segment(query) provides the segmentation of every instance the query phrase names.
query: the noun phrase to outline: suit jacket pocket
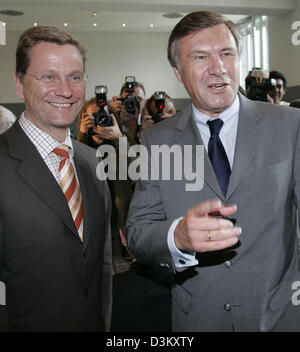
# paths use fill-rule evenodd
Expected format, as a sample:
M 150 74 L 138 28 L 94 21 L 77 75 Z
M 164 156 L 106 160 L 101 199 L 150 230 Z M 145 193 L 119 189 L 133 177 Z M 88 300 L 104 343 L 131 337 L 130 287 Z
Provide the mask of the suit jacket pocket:
M 271 293 L 269 297 L 269 306 L 271 310 L 271 311 L 276 312 L 285 307 L 292 299 L 292 298 L 294 291 L 292 288 L 293 282 L 298 281 L 300 277 L 300 273 L 295 274 L 297 275 L 290 276 L 287 278 L 276 287 Z
M 177 285 L 173 288 L 172 293 L 173 298 L 180 308 L 187 314 L 189 314 L 191 310 L 192 306 L 192 296 L 190 292 L 184 287 L 180 285 L 181 286 Z
M 293 282 L 299 280 L 299 272 L 291 274 L 285 279 L 276 287 L 272 291 L 267 299 L 266 304 L 263 310 L 262 315 L 261 323 L 260 327 L 261 331 L 271 331 L 276 325 L 287 308 L 289 303 L 291 304 L 293 292 L 292 287 Z

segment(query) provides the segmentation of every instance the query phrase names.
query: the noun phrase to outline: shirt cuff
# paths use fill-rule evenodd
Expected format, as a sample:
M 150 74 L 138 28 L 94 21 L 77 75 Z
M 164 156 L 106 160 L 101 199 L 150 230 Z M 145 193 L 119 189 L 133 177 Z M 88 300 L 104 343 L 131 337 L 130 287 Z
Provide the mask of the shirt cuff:
M 189 267 L 194 266 L 198 264 L 198 260 L 195 258 L 196 252 L 194 251 L 181 251 L 175 246 L 174 239 L 174 232 L 176 227 L 179 222 L 179 221 L 183 219 L 183 217 L 174 220 L 169 229 L 168 234 L 167 240 L 169 249 L 176 269 L 178 271 L 180 271 Z

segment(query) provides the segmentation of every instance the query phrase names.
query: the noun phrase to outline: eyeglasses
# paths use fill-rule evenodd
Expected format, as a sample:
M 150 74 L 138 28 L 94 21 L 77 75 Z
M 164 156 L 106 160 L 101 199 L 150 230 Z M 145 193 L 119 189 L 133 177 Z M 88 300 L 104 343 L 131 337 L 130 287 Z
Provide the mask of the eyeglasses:
M 24 74 L 32 77 L 41 82 L 50 86 L 56 86 L 60 84 L 62 82 L 63 78 L 60 76 L 56 74 L 50 73 L 43 73 L 36 75 L 30 73 L 26 73 Z M 69 84 L 73 86 L 76 86 L 85 85 L 87 81 L 87 76 L 81 73 L 76 73 L 65 77 L 64 77 Z

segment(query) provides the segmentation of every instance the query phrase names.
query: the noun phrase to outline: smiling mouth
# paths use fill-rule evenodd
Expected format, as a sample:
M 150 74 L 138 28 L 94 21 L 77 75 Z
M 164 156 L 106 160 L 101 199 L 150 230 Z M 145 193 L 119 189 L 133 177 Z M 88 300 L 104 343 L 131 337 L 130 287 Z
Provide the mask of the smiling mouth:
M 61 107 L 65 108 L 70 107 L 74 104 L 72 103 L 58 103 L 50 102 L 49 104 L 56 107 Z
M 214 88 L 212 89 L 220 90 L 224 88 L 229 84 L 226 83 L 217 83 L 209 85 L 209 88 Z

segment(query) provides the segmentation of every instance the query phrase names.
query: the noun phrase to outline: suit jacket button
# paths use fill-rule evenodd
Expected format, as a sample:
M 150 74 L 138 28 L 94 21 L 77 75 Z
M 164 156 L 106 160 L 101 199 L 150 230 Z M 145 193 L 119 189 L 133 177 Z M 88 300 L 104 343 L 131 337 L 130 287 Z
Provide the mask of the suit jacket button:
M 231 268 L 232 266 L 232 265 L 231 261 L 226 261 L 225 264 L 226 269 L 227 268 Z
M 231 311 L 231 305 L 227 303 L 227 304 L 224 305 L 224 309 L 227 311 Z

